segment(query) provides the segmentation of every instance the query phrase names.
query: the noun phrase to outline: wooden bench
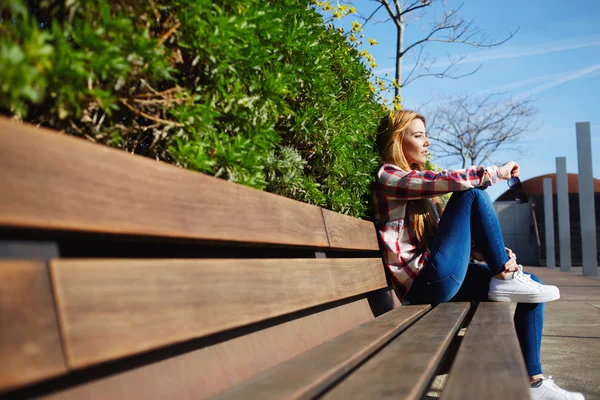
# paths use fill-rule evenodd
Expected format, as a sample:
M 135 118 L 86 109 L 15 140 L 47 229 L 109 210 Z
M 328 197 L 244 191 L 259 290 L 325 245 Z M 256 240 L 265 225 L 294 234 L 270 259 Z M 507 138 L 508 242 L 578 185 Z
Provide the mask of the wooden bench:
M 54 132 L 0 119 L 0 398 L 82 399 L 269 398 L 422 398 L 436 374 L 451 368 L 441 396 L 447 399 L 528 399 L 525 369 L 508 306 L 498 303 L 399 306 L 386 280 L 374 224 Z

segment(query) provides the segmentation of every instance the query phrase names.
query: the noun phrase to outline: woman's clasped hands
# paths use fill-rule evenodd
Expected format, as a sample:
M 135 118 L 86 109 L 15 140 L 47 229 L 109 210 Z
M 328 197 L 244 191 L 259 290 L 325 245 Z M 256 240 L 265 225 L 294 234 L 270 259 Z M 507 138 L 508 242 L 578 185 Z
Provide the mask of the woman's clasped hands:
M 509 161 L 500 167 L 500 175 L 501 179 L 507 180 L 513 177 L 518 177 L 520 174 L 520 166 L 514 161 Z
M 517 270 L 518 266 L 516 258 L 516 254 L 510 249 L 506 247 L 506 251 L 508 256 L 509 256 L 509 260 L 505 265 L 505 272 L 513 272 Z

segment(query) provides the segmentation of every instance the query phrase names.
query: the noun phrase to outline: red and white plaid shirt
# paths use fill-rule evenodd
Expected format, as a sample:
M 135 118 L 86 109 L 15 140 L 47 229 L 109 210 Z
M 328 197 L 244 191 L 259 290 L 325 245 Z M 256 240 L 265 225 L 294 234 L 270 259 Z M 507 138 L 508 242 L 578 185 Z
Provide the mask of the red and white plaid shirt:
M 405 171 L 392 164 L 383 164 L 378 170 L 373 189 L 373 205 L 375 221 L 380 238 L 384 248 L 384 261 L 393 278 L 394 287 L 398 296 L 401 300 L 408 292 L 414 280 L 429 258 L 430 254 L 429 250 L 420 248 L 409 218 L 410 212 L 410 205 L 409 200 L 426 199 L 456 191 L 463 191 L 477 187 L 486 188 L 500 179 L 500 172 L 499 167 L 495 166 L 484 167 L 480 166 L 473 166 L 466 169 L 435 171 L 419 171 L 415 170 Z

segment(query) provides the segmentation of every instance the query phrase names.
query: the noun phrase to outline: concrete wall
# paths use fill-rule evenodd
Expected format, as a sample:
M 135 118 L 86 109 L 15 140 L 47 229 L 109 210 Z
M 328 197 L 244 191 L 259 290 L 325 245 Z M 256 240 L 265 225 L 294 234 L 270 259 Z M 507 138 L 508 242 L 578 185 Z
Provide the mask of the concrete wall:
M 520 264 L 527 265 L 539 265 L 539 260 L 537 250 L 536 240 L 530 204 L 519 204 L 512 201 L 508 202 L 495 202 L 494 206 L 503 234 L 505 245 L 513 250 L 517 256 L 517 260 Z

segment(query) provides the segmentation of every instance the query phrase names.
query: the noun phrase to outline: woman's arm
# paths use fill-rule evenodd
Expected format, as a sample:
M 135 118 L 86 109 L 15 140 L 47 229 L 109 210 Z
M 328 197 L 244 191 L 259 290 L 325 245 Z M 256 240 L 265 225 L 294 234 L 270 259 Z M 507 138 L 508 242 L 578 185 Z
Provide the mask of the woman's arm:
M 462 191 L 477 187 L 485 188 L 505 177 L 500 167 L 494 166 L 485 167 L 481 166 L 473 166 L 465 169 L 434 171 L 404 171 L 391 164 L 384 164 L 378 172 L 377 179 L 378 183 L 382 185 L 387 195 L 408 200 L 439 196 L 451 192 Z

